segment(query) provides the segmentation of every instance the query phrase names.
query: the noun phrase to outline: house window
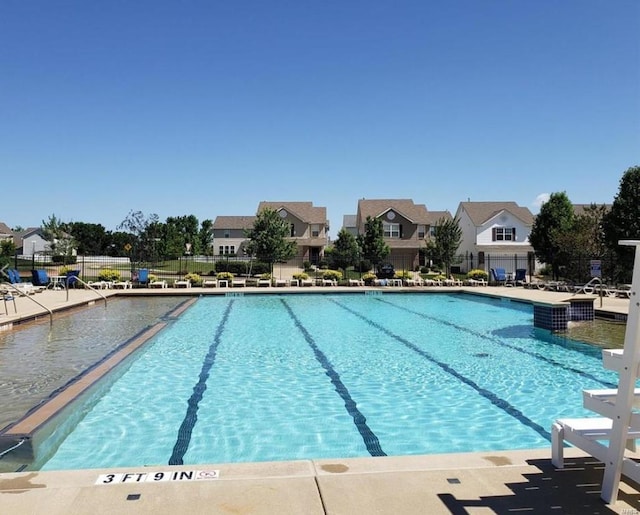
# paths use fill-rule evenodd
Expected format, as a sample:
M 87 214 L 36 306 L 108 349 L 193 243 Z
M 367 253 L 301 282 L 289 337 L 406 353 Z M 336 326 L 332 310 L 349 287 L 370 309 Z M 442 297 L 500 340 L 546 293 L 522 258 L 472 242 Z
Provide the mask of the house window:
M 401 234 L 400 233 L 401 231 L 400 224 L 394 223 L 383 223 L 384 238 L 400 238 Z
M 226 255 L 235 254 L 235 245 L 226 245 L 224 246 L 219 246 L 219 254 L 222 255 Z
M 516 241 L 516 229 L 513 227 L 494 227 L 492 230 L 492 241 Z
M 295 237 L 296 235 L 295 225 L 296 224 L 292 223 L 290 225 L 290 235 L 291 237 Z
M 318 224 L 312 224 L 311 227 L 311 236 L 314 237 L 319 237 L 320 233 L 320 225 Z
M 435 238 L 436 234 L 436 227 L 438 226 L 430 226 L 429 229 L 429 235 L 431 238 Z
M 417 230 L 418 239 L 424 239 L 426 234 L 426 229 L 425 225 L 418 225 Z
M 224 232 L 224 238 L 230 238 L 231 232 L 231 230 L 229 229 L 225 229 Z

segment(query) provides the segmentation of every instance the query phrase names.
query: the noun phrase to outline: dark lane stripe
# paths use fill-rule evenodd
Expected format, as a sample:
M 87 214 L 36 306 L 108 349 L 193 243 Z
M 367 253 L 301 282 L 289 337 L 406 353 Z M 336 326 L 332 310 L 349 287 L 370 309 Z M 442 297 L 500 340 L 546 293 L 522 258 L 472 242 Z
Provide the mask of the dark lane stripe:
M 459 325 L 433 317 L 406 307 L 395 304 L 387 300 L 375 299 L 381 302 L 400 310 L 413 314 L 425 319 L 444 325 L 451 327 L 457 330 L 497 344 L 511 349 L 530 356 L 534 358 L 579 375 L 583 377 L 588 378 L 609 388 L 617 388 L 616 384 L 600 379 L 593 375 L 576 368 L 571 367 L 535 352 L 532 352 L 510 344 L 501 340 Z
M 281 299 L 282 304 L 284 305 L 296 326 L 301 332 L 305 339 L 312 349 L 317 360 L 325 370 L 326 375 L 329 377 L 334 386 L 336 391 L 343 400 L 347 411 L 353 419 L 356 426 L 363 439 L 366 447 L 371 456 L 386 456 L 380 445 L 378 438 L 366 423 L 366 418 L 359 410 L 356 403 L 351 396 L 347 388 L 342 382 L 339 375 L 323 352 L 317 346 L 313 338 L 299 320 L 293 311 L 285 300 Z
M 338 301 L 334 299 L 331 299 L 334 303 L 388 336 L 401 343 L 418 354 L 439 367 L 444 371 L 451 375 L 461 382 L 471 387 L 480 395 L 485 398 L 494 405 L 516 419 L 521 423 L 531 428 L 544 438 L 550 441 L 551 437 L 550 433 L 541 426 L 529 418 L 506 400 L 499 397 L 494 393 L 482 387 L 469 378 L 463 375 L 447 364 L 438 360 L 428 353 L 409 341 L 364 316 Z
M 207 388 L 206 383 L 211 369 L 214 363 L 218 346 L 225 326 L 234 302 L 232 299 L 228 305 L 223 315 L 222 320 L 218 326 L 214 340 L 210 346 L 202 366 L 198 381 L 193 389 L 193 393 L 188 401 L 187 411 L 184 419 L 178 431 L 177 441 L 174 446 L 172 454 L 169 460 L 169 465 L 182 465 L 184 456 L 186 454 L 190 441 L 193 428 L 197 420 L 197 414 L 200 401 Z

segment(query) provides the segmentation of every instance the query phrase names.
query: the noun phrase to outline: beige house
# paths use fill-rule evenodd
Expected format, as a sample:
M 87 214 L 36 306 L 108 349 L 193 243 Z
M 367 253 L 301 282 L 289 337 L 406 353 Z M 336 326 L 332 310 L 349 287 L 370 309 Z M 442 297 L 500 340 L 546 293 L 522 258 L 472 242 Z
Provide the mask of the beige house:
M 289 228 L 289 238 L 296 242 L 298 250 L 296 261 L 309 261 L 316 265 L 324 254 L 324 250 L 328 242 L 329 223 L 327 217 L 326 208 L 313 206 L 312 202 L 272 202 L 264 201 L 259 203 L 257 211 L 258 213 L 267 208 L 274 209 L 287 224 Z M 213 245 L 214 255 L 237 255 L 241 257 L 246 255 L 245 248 L 247 242 L 246 231 L 252 229 L 256 216 L 217 216 L 213 225 Z
M 246 231 L 252 228 L 256 217 L 254 216 L 217 216 L 213 224 L 213 254 L 216 256 L 233 256 L 237 255 L 242 256 L 245 254 L 244 249 L 246 242 Z
M 297 260 L 308 261 L 316 265 L 324 254 L 324 250 L 328 243 L 329 222 L 327 218 L 326 207 L 319 207 L 313 206 L 312 202 L 273 202 L 261 201 L 258 207 L 258 213 L 267 208 L 274 209 L 289 226 L 291 239 L 296 242 L 298 250 Z
M 428 211 L 424 204 L 415 204 L 411 199 L 360 199 L 358 203 L 356 218 L 357 234 L 364 234 L 366 221 L 368 217 L 381 220 L 383 225 L 384 239 L 391 251 L 387 261 L 393 264 L 395 268 L 408 270 L 413 269 L 420 265 L 420 249 L 426 248 L 426 239 L 431 233 L 433 228 L 440 219 L 453 219 L 449 211 Z

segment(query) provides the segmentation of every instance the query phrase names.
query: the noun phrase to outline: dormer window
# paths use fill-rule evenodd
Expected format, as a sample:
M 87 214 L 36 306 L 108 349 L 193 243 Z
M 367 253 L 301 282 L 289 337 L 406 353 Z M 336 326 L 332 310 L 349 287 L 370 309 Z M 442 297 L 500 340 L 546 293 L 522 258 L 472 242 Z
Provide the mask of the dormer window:
M 319 237 L 320 233 L 320 225 L 318 224 L 311 224 L 311 236 L 314 237 Z

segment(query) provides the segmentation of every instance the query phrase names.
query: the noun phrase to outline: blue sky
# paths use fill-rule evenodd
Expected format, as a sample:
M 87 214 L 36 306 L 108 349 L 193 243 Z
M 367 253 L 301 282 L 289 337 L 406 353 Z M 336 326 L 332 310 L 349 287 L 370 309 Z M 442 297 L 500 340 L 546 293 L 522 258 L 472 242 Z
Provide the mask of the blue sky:
M 260 200 L 306 200 L 327 208 L 334 238 L 345 214 L 354 214 L 359 198 L 410 198 L 432 210 L 457 210 L 458 202 L 512 200 L 536 213 L 538 196 L 564 190 L 574 203 L 612 203 L 625 170 L 640 163 L 640 3 L 636 0 L 565 0 L 319 1 L 109 0 L 0 0 L 0 174 L 4 182 L 0 220 L 11 226 L 36 226 L 53 214 L 65 221 L 100 223 L 112 231 L 132 210 L 166 217 L 194 214 L 200 221 L 220 215 L 253 215 Z

